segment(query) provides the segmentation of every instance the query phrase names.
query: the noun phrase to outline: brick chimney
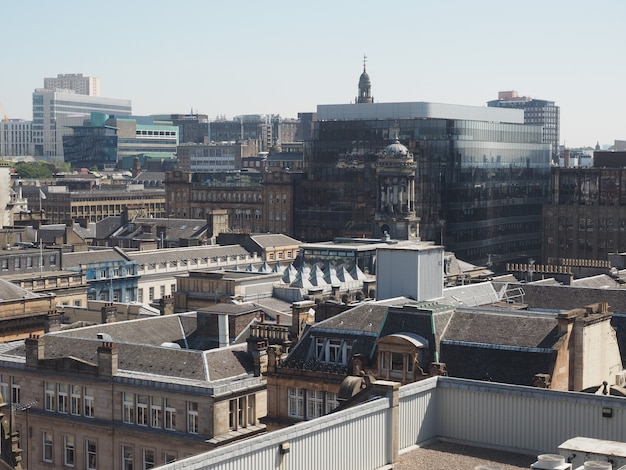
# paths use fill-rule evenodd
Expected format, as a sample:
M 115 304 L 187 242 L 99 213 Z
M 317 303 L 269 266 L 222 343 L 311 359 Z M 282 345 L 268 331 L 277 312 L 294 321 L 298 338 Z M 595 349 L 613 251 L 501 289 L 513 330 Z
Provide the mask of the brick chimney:
M 108 323 L 112 323 L 116 322 L 117 313 L 117 309 L 115 305 L 111 302 L 105 304 L 101 309 L 101 323 L 103 324 Z
M 174 299 L 171 295 L 166 295 L 159 300 L 159 307 L 160 315 L 173 315 L 175 310 L 174 305 L 175 304 Z
M 44 329 L 46 333 L 51 332 L 59 331 L 61 326 L 62 320 L 62 315 L 56 310 L 49 310 L 46 318 L 44 324 Z
M 98 376 L 103 377 L 111 377 L 118 373 L 118 352 L 117 348 L 113 342 L 103 342 L 101 346 L 99 346 L 97 350 L 98 370 Z
M 36 368 L 39 360 L 44 358 L 44 342 L 40 339 L 38 335 L 32 335 L 25 340 L 26 366 L 29 368 Z

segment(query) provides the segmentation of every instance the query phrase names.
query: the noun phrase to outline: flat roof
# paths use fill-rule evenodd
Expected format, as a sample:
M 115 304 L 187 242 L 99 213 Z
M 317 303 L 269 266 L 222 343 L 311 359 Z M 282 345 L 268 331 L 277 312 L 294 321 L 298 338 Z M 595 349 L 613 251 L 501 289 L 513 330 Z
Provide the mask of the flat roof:
M 396 103 L 367 103 L 318 105 L 317 109 L 318 121 L 339 120 L 390 119 L 407 119 L 424 118 L 465 120 L 524 124 L 524 110 L 507 108 L 487 107 L 421 102 L 400 102 Z

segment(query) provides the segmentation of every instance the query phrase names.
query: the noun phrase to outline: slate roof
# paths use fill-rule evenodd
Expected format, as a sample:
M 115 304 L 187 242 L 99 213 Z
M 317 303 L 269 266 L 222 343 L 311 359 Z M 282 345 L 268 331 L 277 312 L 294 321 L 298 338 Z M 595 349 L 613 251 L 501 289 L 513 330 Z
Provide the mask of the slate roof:
M 169 315 L 96 325 L 82 328 L 66 330 L 55 333 L 49 333 L 50 336 L 62 336 L 68 338 L 98 340 L 97 333 L 105 333 L 110 335 L 115 344 L 133 344 L 158 346 L 166 342 L 178 343 L 184 346 L 185 338 L 191 334 L 198 327 L 195 313 L 183 313 L 181 314 Z
M 76 267 L 99 263 L 102 263 L 125 260 L 124 256 L 116 250 L 112 249 L 106 249 L 104 250 L 94 250 L 78 252 L 63 253 L 62 258 L 64 268 Z
M 207 351 L 184 349 L 185 340 L 196 328 L 196 315 L 189 313 L 86 327 L 47 334 L 42 337 L 44 344 L 44 359 L 51 359 L 68 357 L 95 365 L 97 364 L 97 349 L 103 341 L 96 337 L 97 332 L 111 334 L 118 351 L 118 368 L 121 373 L 136 373 L 162 376 L 177 380 L 201 381 L 210 383 L 232 379 L 239 379 L 253 375 L 254 367 L 252 359 L 247 352 L 247 344 L 243 344 L 230 347 Z M 11 347 L 2 353 L 25 357 L 23 342 L 11 344 Z M 182 349 L 160 346 L 167 341 L 184 345 Z
M 350 339 L 354 340 L 352 354 L 361 354 L 370 357 L 390 305 L 402 305 L 413 301 L 407 298 L 400 297 L 381 301 L 364 302 L 335 316 L 313 325 L 306 330 L 302 338 L 292 350 L 288 357 L 288 361 L 305 362 L 310 359 L 309 353 L 312 350 L 313 337 L 326 337 Z
M 105 238 L 109 236 L 122 225 L 122 216 L 110 216 L 96 222 L 96 226 L 95 233 L 96 238 Z
M 444 341 L 457 341 L 495 345 L 512 346 L 523 348 L 551 348 L 558 338 L 556 317 L 552 314 L 538 315 L 522 313 L 516 310 L 514 314 L 504 314 L 500 312 L 477 311 L 466 309 L 457 309 L 448 326 L 443 337 Z
M 568 310 L 604 301 L 608 302 L 610 311 L 614 313 L 626 313 L 626 289 L 610 288 L 601 288 L 575 287 L 559 285 L 542 285 L 529 283 L 531 284 L 510 284 L 510 286 L 515 286 L 523 288 L 525 294 L 524 301 L 531 309 L 536 308 L 556 310 Z
M 244 257 L 249 254 L 244 248 L 239 245 L 230 245 L 224 246 L 210 245 L 208 246 L 161 249 L 155 250 L 148 250 L 136 252 L 128 252 L 127 255 L 138 263 L 143 264 L 175 261 L 182 260 L 192 260 L 195 258 L 206 258 L 227 256 L 231 257 L 233 256 Z
M 42 297 L 41 295 L 31 292 L 1 278 L 0 279 L 0 302 L 5 301 L 20 300 L 24 298 L 35 298 Z

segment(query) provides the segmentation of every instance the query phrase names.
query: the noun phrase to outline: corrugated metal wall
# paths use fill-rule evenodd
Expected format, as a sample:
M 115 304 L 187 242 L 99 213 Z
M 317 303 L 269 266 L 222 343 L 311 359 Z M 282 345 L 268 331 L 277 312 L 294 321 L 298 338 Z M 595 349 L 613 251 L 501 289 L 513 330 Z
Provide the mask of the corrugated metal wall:
M 343 470 L 355 470 L 376 469 L 391 463 L 392 456 L 390 426 L 392 412 L 389 399 L 383 398 L 354 408 L 302 423 L 203 454 L 163 466 L 158 468 L 172 470 L 176 469 L 195 470 L 205 469 L 218 470 L 264 470 L 277 469 L 281 470 L 341 468 Z M 289 443 L 289 453 L 281 454 L 279 450 L 281 443 Z
M 577 436 L 626 442 L 626 398 L 602 396 L 443 377 L 437 377 L 401 387 L 399 393 L 397 438 L 399 451 L 437 438 L 451 440 L 480 447 L 497 448 L 529 454 L 555 453 L 564 441 Z M 205 469 L 218 470 L 287 470 L 340 468 L 344 470 L 374 470 L 390 464 L 392 456 L 392 411 L 390 399 L 385 398 L 276 431 L 161 467 L 170 470 L 178 469 L 193 470 Z M 283 442 L 289 443 L 289 452 L 281 455 L 279 448 Z M 612 417 L 602 416 L 610 412 Z
M 560 444 L 573 437 L 581 436 L 622 442 L 626 440 L 626 400 L 621 397 L 601 396 L 570 392 L 562 392 L 509 385 L 440 378 L 437 389 L 437 434 L 442 437 L 478 446 L 504 448 L 531 454 L 554 453 Z M 603 408 L 610 409 L 613 417 L 603 417 Z
M 401 387 L 399 395 L 399 449 L 401 450 L 416 444 L 425 442 L 437 436 L 437 411 L 436 407 L 437 389 L 437 383 L 436 379 L 429 379 Z

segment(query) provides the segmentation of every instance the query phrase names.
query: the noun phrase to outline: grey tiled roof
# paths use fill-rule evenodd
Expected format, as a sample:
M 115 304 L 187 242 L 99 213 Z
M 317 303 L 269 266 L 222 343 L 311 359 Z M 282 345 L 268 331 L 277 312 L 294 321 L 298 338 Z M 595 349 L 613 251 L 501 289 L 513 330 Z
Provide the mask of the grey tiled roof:
M 19 300 L 25 298 L 33 298 L 42 297 L 39 294 L 33 293 L 14 284 L 1 278 L 0 279 L 0 302 L 4 301 L 15 300 Z
M 524 302 L 531 308 L 536 308 L 556 310 L 569 310 L 604 301 L 608 302 L 610 311 L 614 313 L 626 313 L 626 289 L 574 287 L 559 285 L 515 284 L 509 286 L 522 287 L 524 292 Z
M 94 250 L 79 252 L 63 253 L 62 257 L 64 268 L 84 266 L 90 264 L 115 261 L 120 260 L 124 260 L 124 258 L 120 253 L 113 249 L 107 249 L 103 250 Z
M 149 345 L 157 346 L 167 342 L 182 343 L 187 335 L 196 328 L 196 315 L 191 313 L 182 313 L 184 314 L 169 315 L 97 325 L 82 328 L 66 330 L 57 333 L 53 333 L 49 335 L 71 338 L 77 338 L 97 340 L 97 333 L 105 333 L 111 336 L 114 343 L 119 344 L 124 343 L 128 344 Z
M 513 346 L 524 348 L 551 348 L 558 338 L 557 329 L 557 321 L 554 315 L 548 314 L 544 316 L 519 314 L 501 314 L 482 311 L 473 311 L 462 309 L 457 309 L 449 324 L 443 336 L 442 340 L 458 341 L 497 345 Z
M 189 260 L 205 258 L 228 256 L 247 256 L 248 252 L 244 248 L 239 245 L 229 245 L 225 246 L 212 245 L 208 246 L 176 248 L 153 250 L 149 250 L 136 252 L 129 252 L 128 256 L 141 264 L 176 261 L 181 260 Z
M 95 366 L 97 362 L 97 349 L 103 342 L 95 336 L 98 332 L 110 334 L 118 351 L 118 368 L 120 372 L 156 375 L 174 379 L 211 382 L 242 378 L 253 374 L 254 368 L 252 360 L 248 353 L 246 344 L 237 345 L 232 347 L 206 351 L 184 349 L 185 342 L 184 337 L 195 331 L 195 314 L 181 314 L 88 327 L 48 334 L 43 337 L 45 359 L 72 358 Z M 22 344 L 6 352 L 13 355 L 24 356 L 24 348 Z M 166 342 L 173 342 L 183 345 L 181 349 L 160 345 Z

